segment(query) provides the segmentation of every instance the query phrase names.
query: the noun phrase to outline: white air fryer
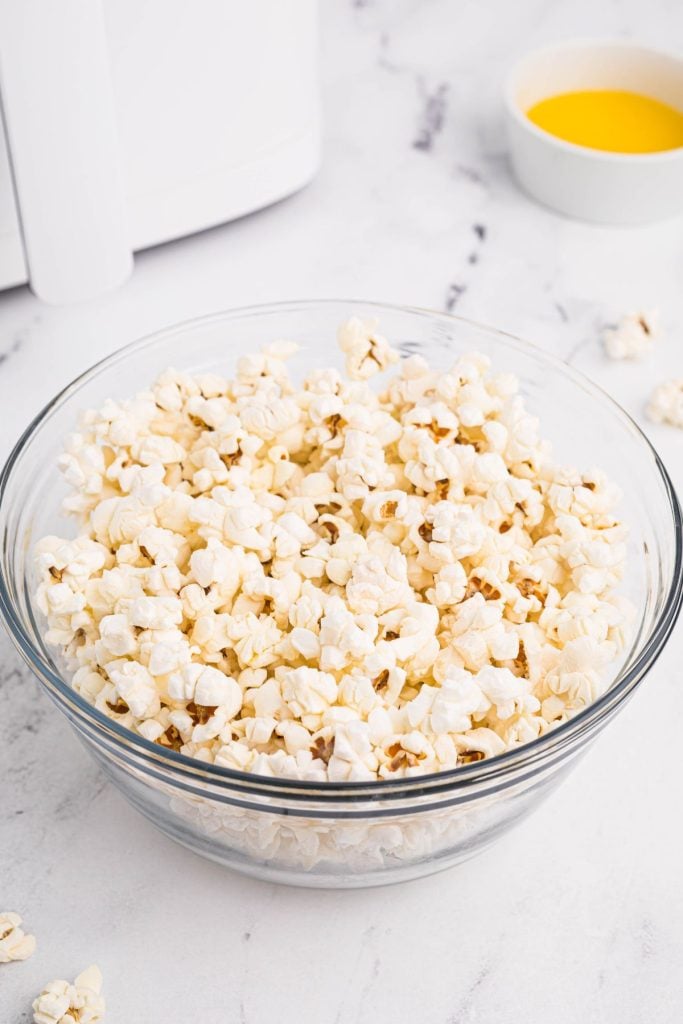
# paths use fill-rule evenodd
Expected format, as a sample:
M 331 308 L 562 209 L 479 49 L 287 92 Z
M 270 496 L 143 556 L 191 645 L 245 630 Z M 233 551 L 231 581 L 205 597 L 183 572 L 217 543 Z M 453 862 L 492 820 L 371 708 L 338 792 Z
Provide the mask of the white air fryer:
M 7 140 L 0 139 L 0 288 L 26 283 L 46 302 L 65 303 L 88 298 L 119 285 L 132 270 L 132 252 L 248 214 L 297 190 L 313 177 L 319 161 L 316 0 L 8 0 L 0 5 L 0 93 Z

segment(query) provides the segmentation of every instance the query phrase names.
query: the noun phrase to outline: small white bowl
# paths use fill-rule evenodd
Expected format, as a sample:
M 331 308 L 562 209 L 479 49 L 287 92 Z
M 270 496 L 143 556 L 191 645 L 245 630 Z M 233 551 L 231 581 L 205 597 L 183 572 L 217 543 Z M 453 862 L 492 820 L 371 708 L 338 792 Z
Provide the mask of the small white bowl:
M 561 140 L 533 124 L 525 114 L 536 102 L 559 93 L 589 89 L 619 89 L 641 93 L 683 110 L 683 60 L 671 55 L 627 42 L 573 41 L 538 50 L 526 55 L 511 71 L 504 88 L 506 127 L 513 171 L 523 189 L 540 202 L 571 217 L 605 224 L 634 225 L 662 219 L 683 212 L 683 148 L 647 154 L 622 154 L 585 147 Z

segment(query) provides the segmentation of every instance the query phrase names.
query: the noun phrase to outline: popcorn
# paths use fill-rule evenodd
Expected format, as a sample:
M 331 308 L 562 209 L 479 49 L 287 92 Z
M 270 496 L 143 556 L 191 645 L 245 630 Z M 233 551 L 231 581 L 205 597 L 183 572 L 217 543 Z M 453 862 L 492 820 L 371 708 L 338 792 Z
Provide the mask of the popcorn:
M 378 372 L 385 370 L 390 364 L 398 361 L 398 354 L 381 335 L 375 334 L 373 322 L 364 322 L 356 317 L 352 317 L 340 327 L 337 338 L 339 347 L 346 355 L 346 369 L 350 378 L 359 380 L 365 379 Z
M 321 714 L 336 700 L 338 685 L 334 677 L 331 673 L 308 667 L 302 667 L 297 669 L 289 670 L 283 673 L 282 688 L 282 694 L 290 709 L 298 718 L 309 713 L 316 714 Z
M 237 714 L 242 704 L 242 692 L 235 680 L 226 676 L 221 672 L 207 665 L 200 673 L 195 684 L 194 699 L 198 705 L 215 707 L 219 706 L 225 710 L 226 718 L 231 719 Z
M 32 955 L 36 947 L 36 941 L 34 936 L 26 933 L 21 929 L 22 919 L 19 915 L 10 911 L 0 912 L 0 963 L 7 963 L 13 961 L 25 960 Z
M 683 429 L 683 379 L 675 379 L 666 382 L 656 387 L 651 396 L 646 410 L 649 418 L 656 423 L 665 423 Z
M 102 976 L 98 967 L 93 965 L 81 973 L 72 984 L 62 980 L 56 980 L 48 983 L 33 1003 L 33 1024 L 96 1024 L 104 1018 L 106 1008 L 104 999 L 101 994 Z
M 617 325 L 608 327 L 604 332 L 603 339 L 607 354 L 611 359 L 618 360 L 622 359 L 633 360 L 641 359 L 651 351 L 654 341 L 658 334 L 659 319 L 658 312 L 655 310 L 648 312 L 630 313 L 621 318 Z
M 72 686 L 103 713 L 153 743 L 233 770 L 312 781 L 369 781 L 430 773 L 477 761 L 534 739 L 594 700 L 604 687 L 604 670 L 624 644 L 630 608 L 616 593 L 624 571 L 626 531 L 613 514 L 620 494 L 599 470 L 557 466 L 522 401 L 513 376 L 492 373 L 488 359 L 473 352 L 460 355 L 450 370 L 435 373 L 419 355 L 405 360 L 380 394 L 367 381 L 399 359 L 373 323 L 353 318 L 338 330 L 349 380 L 333 369 L 315 370 L 296 388 L 285 365 L 296 346 L 282 341 L 240 359 L 235 379 L 166 371 L 148 392 L 85 414 L 59 464 L 73 492 L 64 506 L 81 524 L 75 540 L 47 536 L 37 545 L 38 602 L 47 619 L 46 641 L 60 647 L 73 671 Z M 683 422 L 683 384 L 675 384 L 659 402 L 660 418 Z M 297 856 L 323 856 L 323 834 L 296 833 Z M 72 986 L 59 982 L 51 997 L 64 1018 Z M 270 851 L 287 842 L 279 825 L 258 841 Z M 381 835 L 393 852 L 407 839 L 389 824 Z
M 105 615 L 99 623 L 100 638 L 96 645 L 96 657 L 98 662 L 105 663 L 113 658 L 117 658 L 135 654 L 138 650 L 138 641 L 136 633 L 129 623 L 126 615 L 122 614 Z
M 147 668 L 137 661 L 117 660 L 104 666 L 108 676 L 114 685 L 119 696 L 131 711 L 133 715 L 141 719 L 155 716 L 160 707 L 159 697 L 154 680 Z

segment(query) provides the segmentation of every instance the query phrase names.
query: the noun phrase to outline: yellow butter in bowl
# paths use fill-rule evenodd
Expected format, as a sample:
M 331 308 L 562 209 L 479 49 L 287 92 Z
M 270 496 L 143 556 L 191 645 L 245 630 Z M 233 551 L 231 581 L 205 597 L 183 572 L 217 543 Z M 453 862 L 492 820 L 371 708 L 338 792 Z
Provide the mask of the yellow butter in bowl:
M 527 53 L 511 70 L 504 86 L 505 123 L 513 172 L 524 191 L 545 205 L 571 217 L 602 224 L 637 225 L 683 213 L 683 58 L 623 40 L 572 40 Z
M 668 104 L 640 93 L 623 90 L 578 90 L 554 95 L 537 102 L 525 112 L 532 123 L 556 137 L 575 144 L 599 150 L 620 153 L 656 153 L 683 147 L 683 113 Z

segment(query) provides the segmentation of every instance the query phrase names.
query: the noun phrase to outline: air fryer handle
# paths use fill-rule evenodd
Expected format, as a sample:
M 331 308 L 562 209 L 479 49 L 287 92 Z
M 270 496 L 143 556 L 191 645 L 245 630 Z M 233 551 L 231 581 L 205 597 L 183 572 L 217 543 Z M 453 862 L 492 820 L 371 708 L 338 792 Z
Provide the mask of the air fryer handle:
M 89 298 L 123 283 L 132 267 L 124 194 L 102 0 L 6 0 L 0 4 L 0 91 L 31 287 L 45 302 L 65 303 Z

